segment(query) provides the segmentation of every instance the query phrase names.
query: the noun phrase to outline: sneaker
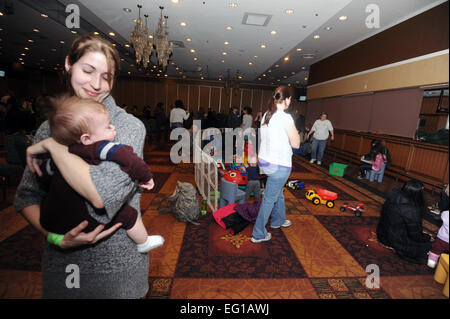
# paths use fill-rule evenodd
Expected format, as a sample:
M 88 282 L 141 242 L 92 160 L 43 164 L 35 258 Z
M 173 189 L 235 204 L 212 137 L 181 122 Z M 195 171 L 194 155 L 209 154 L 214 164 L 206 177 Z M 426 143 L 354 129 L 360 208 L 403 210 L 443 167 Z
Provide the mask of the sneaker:
M 310 163 L 314 163 L 316 160 L 317 159 L 312 159 L 311 158 Z
M 321 165 L 321 161 L 317 161 L 317 165 Z
M 291 224 L 292 224 L 290 220 L 285 220 L 283 224 L 280 226 L 270 226 L 271 228 L 276 229 L 280 228 L 281 227 L 286 227 L 284 228 L 291 226 Z
M 362 175 L 358 175 L 357 178 L 357 179 L 362 180 L 363 179 Z
M 428 257 L 428 261 L 427 266 L 431 268 L 435 268 L 438 260 L 439 259 L 439 255 L 435 254 L 430 251 Z
M 269 241 L 270 240 L 272 236 L 271 237 L 271 233 L 267 233 L 266 237 L 262 239 L 256 239 L 252 237 L 251 240 L 254 243 L 260 243 L 265 241 Z
M 164 244 L 164 239 L 162 236 L 156 235 L 152 235 L 154 236 L 148 236 L 146 242 L 142 244 L 138 244 L 137 246 L 138 252 L 142 253 L 146 253 L 151 250 L 161 246 Z

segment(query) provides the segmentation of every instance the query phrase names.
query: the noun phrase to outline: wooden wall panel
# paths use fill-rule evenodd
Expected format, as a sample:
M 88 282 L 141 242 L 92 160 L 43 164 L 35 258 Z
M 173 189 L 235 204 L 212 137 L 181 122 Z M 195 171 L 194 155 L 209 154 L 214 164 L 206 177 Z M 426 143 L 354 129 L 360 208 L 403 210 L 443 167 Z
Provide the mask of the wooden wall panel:
M 261 112 L 262 110 L 262 98 L 263 90 L 256 89 L 252 89 L 253 93 L 252 110 L 252 114 L 254 118 L 260 110 Z
M 349 135 L 347 135 L 345 139 L 345 143 L 343 145 L 343 150 L 351 154 L 356 157 L 358 157 L 360 153 L 360 149 L 361 137 L 357 136 Z
M 200 86 L 200 108 L 203 108 L 204 111 L 207 112 L 210 106 L 210 87 Z
M 175 102 L 177 99 L 177 87 L 176 83 L 168 83 L 167 86 L 167 102 L 169 107 L 171 108 L 175 106 Z M 183 103 L 185 102 L 184 100 Z
M 198 86 L 194 85 L 189 85 L 189 109 L 190 111 L 195 113 L 196 114 L 199 108 L 199 91 Z
M 246 89 L 241 89 L 242 91 L 241 111 L 242 112 L 245 107 L 251 107 L 252 99 L 252 90 Z
M 158 102 L 155 95 L 155 86 L 154 82 L 150 81 L 145 81 L 144 89 L 146 92 L 146 104 L 150 105 L 153 111 Z
M 186 85 L 178 85 L 178 99 L 182 100 L 187 110 L 188 108 L 189 110 L 188 105 L 188 86 Z
M 417 175 L 426 176 L 430 178 L 439 180 L 443 178 L 448 164 L 448 153 L 443 152 L 439 150 L 435 150 L 419 146 L 414 147 L 412 154 L 411 166 L 408 170 L 412 173 Z
M 135 104 L 137 107 L 137 114 L 142 114 L 144 105 L 147 104 L 146 99 L 147 91 L 146 93 L 145 87 L 145 83 L 143 79 L 141 81 L 141 79 L 137 81 L 133 81 L 134 83 L 134 88 Z
M 268 105 L 273 94 L 273 91 L 265 90 L 264 89 L 263 97 L 262 110 L 263 114 L 267 111 Z
M 228 90 L 222 89 L 221 103 L 220 108 L 220 112 L 222 113 L 227 114 L 229 113 L 231 96 L 231 90 Z
M 217 113 L 218 111 L 219 113 L 219 103 L 221 102 L 220 100 L 221 88 L 216 87 L 212 87 L 211 90 L 211 100 L 210 104 L 211 110 Z
M 240 108 L 241 96 L 241 90 L 239 89 L 232 89 L 231 91 L 230 89 L 231 101 L 231 105 L 232 107 L 237 106 L 239 108 Z

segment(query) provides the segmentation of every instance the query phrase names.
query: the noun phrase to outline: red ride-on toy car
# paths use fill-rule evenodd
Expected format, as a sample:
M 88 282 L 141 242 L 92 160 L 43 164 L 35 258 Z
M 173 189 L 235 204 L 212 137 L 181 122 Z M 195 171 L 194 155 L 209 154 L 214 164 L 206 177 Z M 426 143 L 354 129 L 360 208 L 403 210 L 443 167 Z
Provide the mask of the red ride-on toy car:
M 360 217 L 362 212 L 364 211 L 364 205 L 363 203 L 351 204 L 344 203 L 342 207 L 340 209 L 341 212 L 345 212 L 346 210 L 350 210 L 354 212 L 355 214 L 355 216 Z

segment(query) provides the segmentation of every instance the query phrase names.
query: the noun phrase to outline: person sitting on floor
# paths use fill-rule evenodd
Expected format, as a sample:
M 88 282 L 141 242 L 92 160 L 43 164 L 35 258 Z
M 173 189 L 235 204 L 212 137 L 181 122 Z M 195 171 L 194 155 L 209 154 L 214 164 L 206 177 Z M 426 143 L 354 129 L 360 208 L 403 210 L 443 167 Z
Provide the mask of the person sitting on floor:
M 382 208 L 379 224 L 377 226 L 377 235 L 380 243 L 389 247 L 392 247 L 400 258 L 410 262 L 422 264 L 428 259 L 427 255 L 431 248 L 433 239 L 430 235 L 424 233 L 422 226 L 422 215 L 425 206 L 424 202 L 423 185 L 419 180 L 410 180 L 403 185 L 402 189 L 394 189 L 388 197 Z
M 371 149 L 369 153 L 361 157 L 360 172 L 357 178 L 362 180 L 366 175 L 369 170 L 380 171 L 382 167 L 382 165 L 386 163 L 386 155 L 383 154 L 383 148 L 382 144 L 378 141 L 373 141 L 371 145 Z
M 437 235 L 437 237 L 433 243 L 431 251 L 429 252 L 427 265 L 431 268 L 435 268 L 439 258 L 442 253 L 449 253 L 449 211 L 447 210 L 441 214 L 441 218 L 443 223 Z
M 250 197 L 251 193 L 253 193 L 255 199 L 260 199 L 260 192 L 261 190 L 259 178 L 259 169 L 257 163 L 257 156 L 258 155 L 254 154 L 249 157 L 249 163 L 248 161 L 249 166 L 246 169 L 247 175 L 248 173 L 248 178 L 246 188 L 245 201 L 248 201 Z

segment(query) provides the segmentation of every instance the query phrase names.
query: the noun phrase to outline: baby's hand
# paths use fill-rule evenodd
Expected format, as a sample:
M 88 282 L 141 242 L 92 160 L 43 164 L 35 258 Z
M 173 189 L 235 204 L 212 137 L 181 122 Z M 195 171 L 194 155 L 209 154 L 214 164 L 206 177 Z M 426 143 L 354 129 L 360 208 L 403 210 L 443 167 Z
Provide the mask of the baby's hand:
M 154 181 L 155 180 L 151 179 L 146 183 L 143 183 L 139 185 L 141 187 L 145 189 L 150 190 L 154 187 Z

